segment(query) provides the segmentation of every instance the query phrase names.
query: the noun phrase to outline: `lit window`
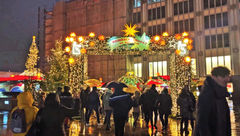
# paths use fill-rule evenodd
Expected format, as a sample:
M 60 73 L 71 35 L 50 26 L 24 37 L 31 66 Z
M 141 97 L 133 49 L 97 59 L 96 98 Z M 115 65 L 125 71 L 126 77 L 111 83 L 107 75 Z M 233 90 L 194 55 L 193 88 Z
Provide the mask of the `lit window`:
M 134 70 L 135 76 L 140 77 L 142 77 L 142 63 L 135 63 L 134 66 Z
M 149 62 L 149 76 L 152 77 L 157 77 L 158 73 L 160 74 L 158 75 L 167 75 L 167 61 L 160 61 L 156 62 Z
M 196 59 L 195 58 L 191 58 L 191 67 L 193 75 L 194 75 L 198 74 L 196 72 Z
M 226 56 L 218 56 L 210 57 L 206 57 L 206 73 L 207 75 L 211 74 L 212 67 L 213 68 L 219 66 L 224 66 L 230 69 L 231 71 L 231 59 L 230 55 Z
M 134 7 L 136 8 L 141 6 L 141 0 L 134 0 Z

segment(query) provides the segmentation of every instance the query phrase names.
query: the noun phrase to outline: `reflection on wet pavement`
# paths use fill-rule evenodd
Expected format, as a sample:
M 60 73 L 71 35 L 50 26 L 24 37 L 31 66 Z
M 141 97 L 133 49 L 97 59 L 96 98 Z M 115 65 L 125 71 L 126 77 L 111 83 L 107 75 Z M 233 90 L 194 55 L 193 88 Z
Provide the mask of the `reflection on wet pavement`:
M 162 131 L 160 120 L 159 119 L 157 123 L 157 127 L 152 130 L 150 125 L 146 127 L 143 119 L 141 117 L 138 122 L 137 126 L 134 130 L 133 125 L 133 117 L 130 115 L 128 122 L 125 127 L 125 135 L 128 136 L 146 136 L 150 135 L 159 136 L 181 136 L 180 131 L 180 120 L 173 119 L 169 118 L 169 123 L 168 130 L 165 132 Z M 79 136 L 113 136 L 114 134 L 114 127 L 113 120 L 111 120 L 111 127 L 110 131 L 106 131 L 105 129 L 105 125 L 98 125 L 96 121 L 96 117 L 92 116 L 89 127 L 86 127 L 81 121 L 81 125 L 80 128 L 81 128 Z M 232 132 L 232 136 L 239 136 L 240 134 L 240 116 L 239 118 L 240 114 L 239 115 L 240 108 L 238 108 L 234 109 L 234 113 L 232 109 L 231 112 L 231 118 Z M 0 112 L 0 130 L 1 130 L 7 127 L 8 112 L 4 111 L 5 112 Z M 192 132 L 189 124 L 189 133 L 188 135 L 191 136 Z M 103 122 L 103 119 L 101 119 L 101 122 Z M 183 134 L 183 136 L 187 135 L 185 134 Z

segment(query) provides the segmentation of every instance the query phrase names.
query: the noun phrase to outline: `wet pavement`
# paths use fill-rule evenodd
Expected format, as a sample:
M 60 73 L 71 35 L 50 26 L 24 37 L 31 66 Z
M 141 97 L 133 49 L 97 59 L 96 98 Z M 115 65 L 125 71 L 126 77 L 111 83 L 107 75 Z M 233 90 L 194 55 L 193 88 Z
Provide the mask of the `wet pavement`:
M 169 119 L 169 125 L 167 131 L 162 131 L 160 120 L 158 118 L 157 126 L 157 130 L 155 127 L 152 132 L 152 130 L 150 125 L 146 128 L 145 123 L 141 117 L 140 118 L 139 120 L 136 128 L 133 128 L 133 118 L 130 113 L 130 115 L 129 119 L 125 126 L 125 136 L 147 136 L 151 135 L 162 136 L 181 136 L 180 131 L 180 120 L 178 119 Z M 114 136 L 114 127 L 113 120 L 111 120 L 111 127 L 110 131 L 106 131 L 105 129 L 105 125 L 98 125 L 96 121 L 96 118 L 93 114 L 90 120 L 90 126 L 86 127 L 82 121 L 80 121 L 81 126 L 80 127 L 80 131 L 79 136 Z M 236 108 L 233 110 L 231 103 L 229 103 L 231 114 L 232 136 L 240 136 L 240 107 Z M 0 130 L 7 128 L 8 114 L 9 113 L 5 111 L 1 111 L 3 112 L 0 112 Z M 192 132 L 189 124 L 189 133 L 188 135 L 191 136 Z M 102 123 L 103 122 L 103 118 L 102 117 L 101 122 Z M 185 134 L 183 134 L 183 136 L 187 135 Z

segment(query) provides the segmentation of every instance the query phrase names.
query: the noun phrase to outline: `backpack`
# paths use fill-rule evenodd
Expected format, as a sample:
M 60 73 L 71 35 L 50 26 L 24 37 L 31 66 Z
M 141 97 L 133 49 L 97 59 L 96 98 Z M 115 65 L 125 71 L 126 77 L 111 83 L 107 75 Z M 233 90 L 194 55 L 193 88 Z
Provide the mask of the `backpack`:
M 27 127 L 26 122 L 26 118 L 24 109 L 21 109 L 17 108 L 12 114 L 11 118 L 10 127 L 12 132 L 15 133 L 22 133 L 26 132 Z

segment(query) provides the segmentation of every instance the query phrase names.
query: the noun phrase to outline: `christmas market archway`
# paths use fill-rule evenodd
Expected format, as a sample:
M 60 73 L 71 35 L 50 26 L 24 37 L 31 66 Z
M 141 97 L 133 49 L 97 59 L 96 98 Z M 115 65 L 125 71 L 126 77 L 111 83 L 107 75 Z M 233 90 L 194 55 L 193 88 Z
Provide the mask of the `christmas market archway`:
M 189 37 L 188 33 L 184 32 L 184 33 L 170 36 L 166 31 L 161 35 L 156 35 L 151 38 L 144 33 L 140 36 L 135 35 L 136 31 L 136 25 L 132 26 L 125 25 L 126 29 L 124 30 L 125 34 L 123 37 L 119 37 L 115 36 L 111 37 L 106 37 L 103 35 L 96 36 L 92 31 L 88 36 L 78 36 L 74 33 L 71 33 L 70 36 L 66 37 L 66 42 L 71 43 L 71 47 L 66 47 L 66 52 L 69 52 L 70 56 L 69 60 L 70 66 L 70 74 L 69 83 L 72 90 L 79 90 L 79 83 L 83 83 L 87 78 L 88 55 L 145 55 L 143 56 L 163 54 L 169 56 L 169 62 L 170 88 L 171 94 L 173 102 L 173 109 L 172 111 L 173 115 L 177 115 L 177 107 L 176 100 L 180 89 L 187 85 L 191 78 L 190 66 L 188 61 L 184 59 L 188 58 L 189 52 L 192 48 L 192 41 Z

